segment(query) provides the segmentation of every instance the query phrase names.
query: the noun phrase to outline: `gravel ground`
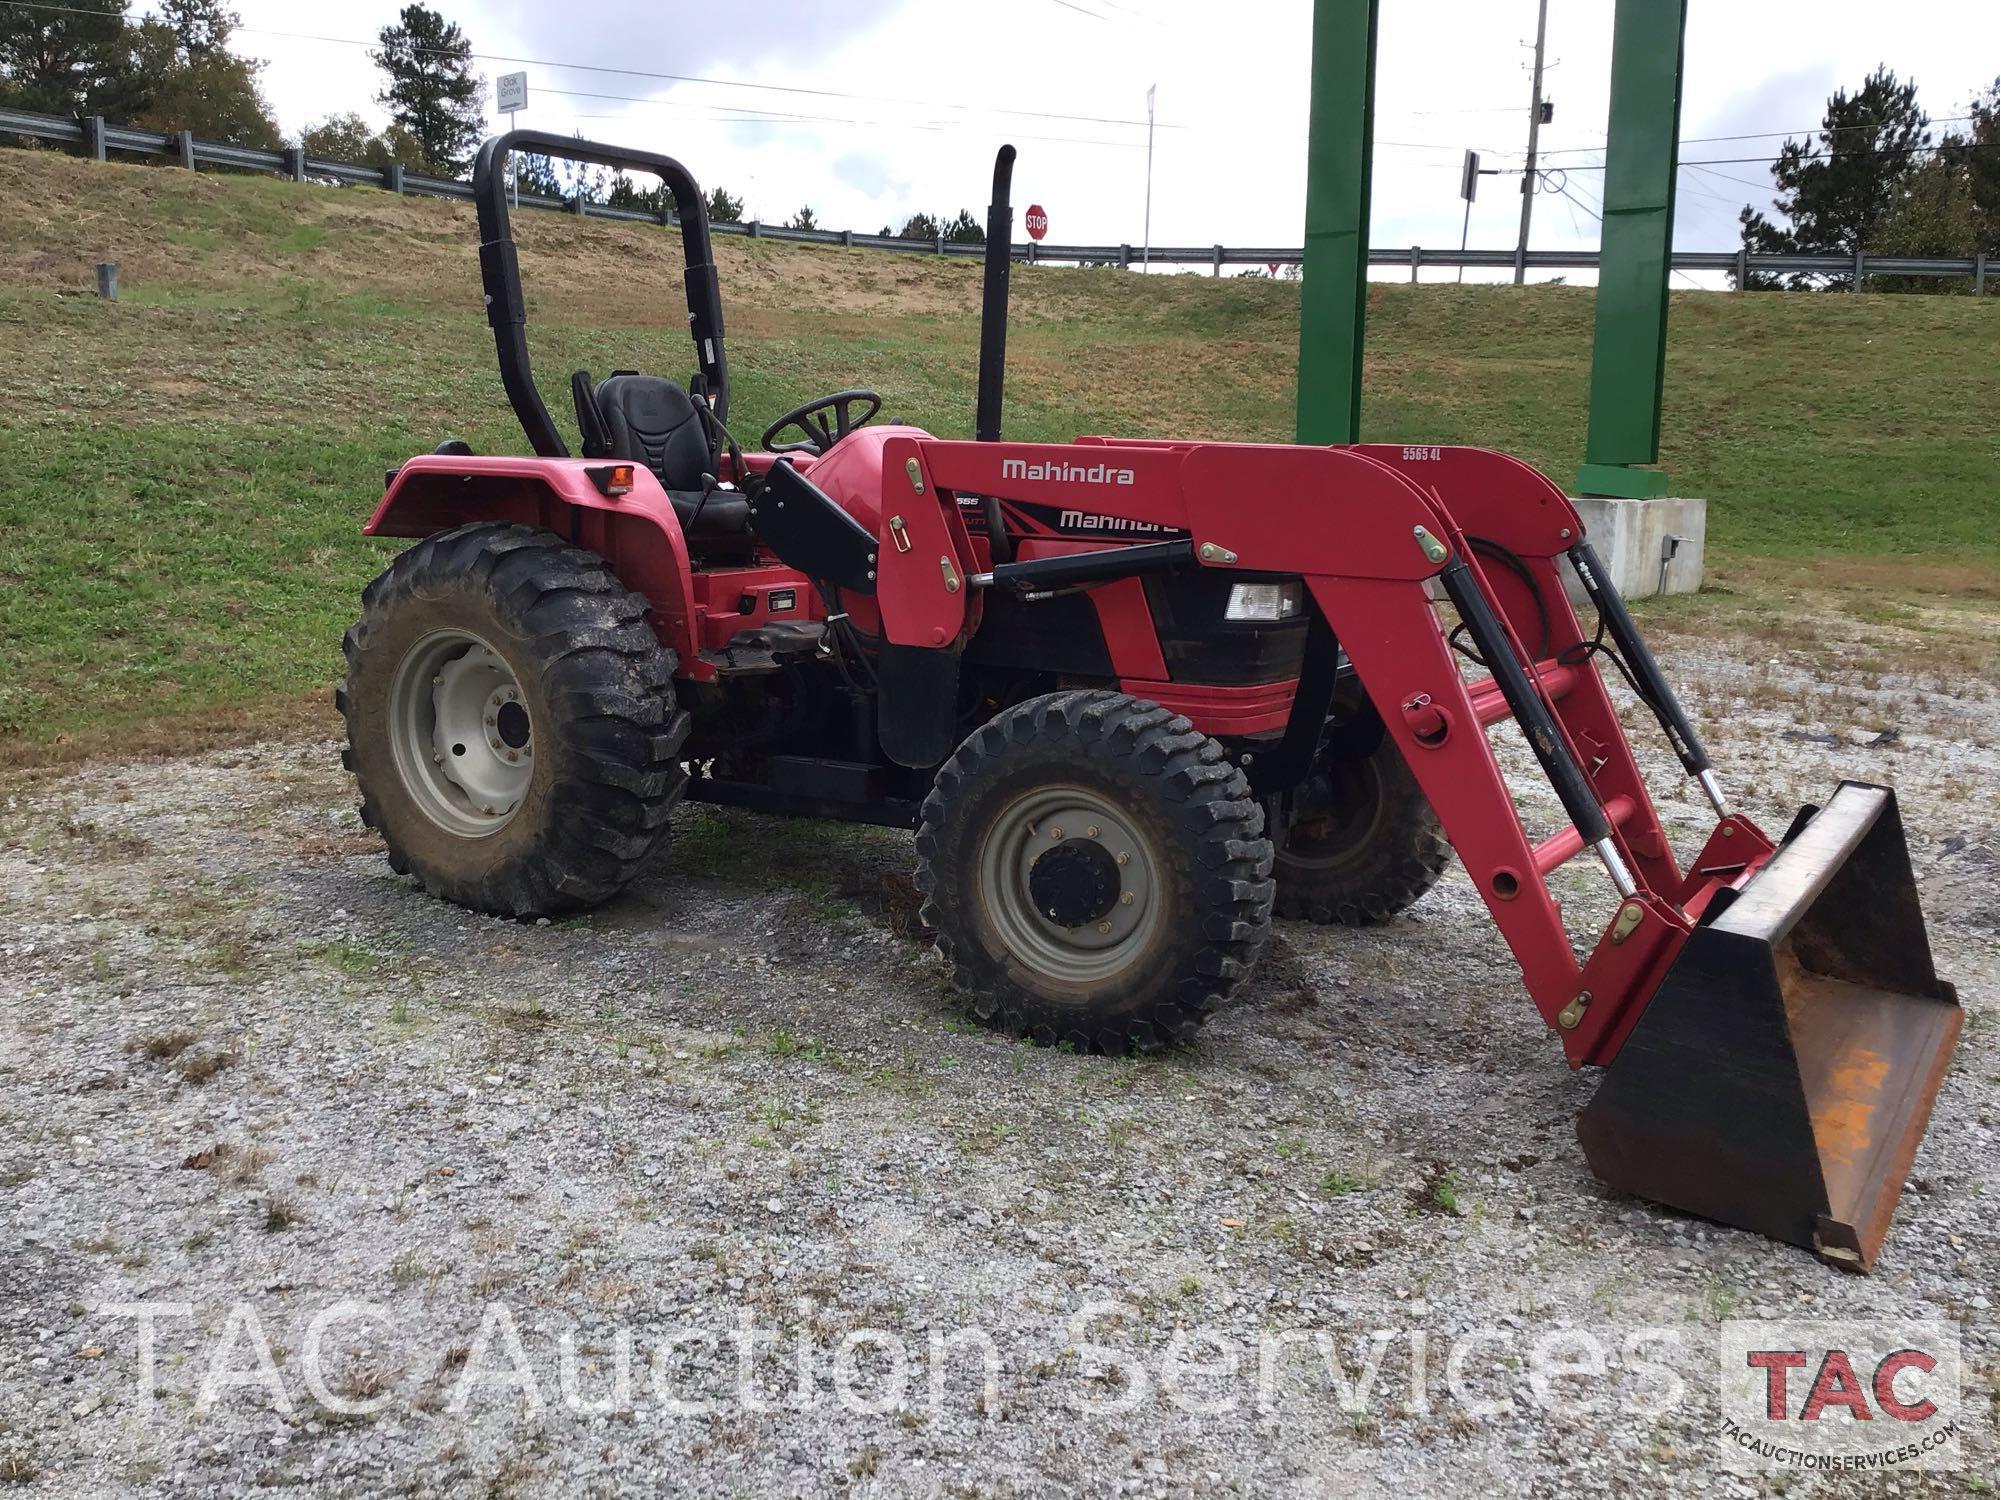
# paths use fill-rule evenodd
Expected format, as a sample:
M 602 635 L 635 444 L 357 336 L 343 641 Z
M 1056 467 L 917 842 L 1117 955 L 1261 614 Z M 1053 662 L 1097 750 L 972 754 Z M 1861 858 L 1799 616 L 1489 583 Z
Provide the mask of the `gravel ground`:
M 685 808 L 675 850 L 625 898 L 587 919 L 535 926 L 478 917 L 429 900 L 392 874 L 358 822 L 331 743 L 267 743 L 185 761 L 19 774 L 0 784 L 0 1205 L 0 1476 L 32 1494 L 215 1494 L 293 1486 L 324 1494 L 1424 1494 L 1778 1493 L 1779 1482 L 1723 1471 L 1717 1434 L 1717 1325 L 1727 1317 L 1953 1319 L 1966 1354 L 1963 1471 L 1868 1482 L 1908 1494 L 1963 1494 L 1996 1463 L 1996 787 L 1991 687 L 1899 678 L 1753 640 L 1723 646 L 1675 640 L 1731 783 L 1772 830 L 1845 773 L 1897 783 L 1941 972 L 1962 987 L 1968 1026 L 1876 1273 L 1845 1277 L 1798 1251 L 1647 1208 L 1597 1187 L 1571 1133 L 1593 1081 L 1568 1072 L 1462 875 L 1388 927 L 1362 934 L 1284 925 L 1258 978 L 1188 1053 L 1121 1063 L 1020 1046 L 961 1023 L 930 948 L 911 936 L 907 838 Z M 1578 865 L 1561 877 L 1584 926 L 1597 883 Z M 135 1302 L 155 1304 L 150 1397 Z M 1685 855 L 1700 821 L 1677 793 L 1672 831 Z M 630 1391 L 613 1383 L 629 1339 Z

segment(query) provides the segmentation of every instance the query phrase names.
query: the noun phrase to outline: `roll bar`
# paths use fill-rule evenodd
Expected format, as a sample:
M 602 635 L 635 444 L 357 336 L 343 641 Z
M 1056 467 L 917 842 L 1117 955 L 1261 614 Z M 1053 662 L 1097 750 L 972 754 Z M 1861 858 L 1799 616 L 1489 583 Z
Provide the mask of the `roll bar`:
M 473 174 L 473 193 L 479 222 L 481 278 L 504 388 L 532 448 L 541 457 L 566 457 L 569 453 L 533 381 L 525 332 L 525 311 L 516 246 L 511 237 L 505 167 L 510 152 L 523 151 L 620 170 L 634 170 L 658 176 L 673 198 L 684 244 L 689 322 L 701 378 L 718 420 L 727 421 L 728 389 L 720 292 L 715 268 L 705 200 L 691 172 L 671 157 L 532 130 L 515 130 L 487 140 L 478 151 Z

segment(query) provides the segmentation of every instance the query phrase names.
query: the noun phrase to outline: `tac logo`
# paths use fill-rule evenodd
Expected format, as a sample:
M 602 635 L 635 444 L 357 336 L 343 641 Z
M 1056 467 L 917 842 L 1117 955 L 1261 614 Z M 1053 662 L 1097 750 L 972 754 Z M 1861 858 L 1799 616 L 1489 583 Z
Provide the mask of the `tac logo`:
M 1960 1365 L 1957 1326 L 1941 1322 L 1768 1321 L 1724 1321 L 1719 1332 L 1721 1443 L 1726 1465 L 1743 1472 L 1833 1473 L 1958 1468 Z

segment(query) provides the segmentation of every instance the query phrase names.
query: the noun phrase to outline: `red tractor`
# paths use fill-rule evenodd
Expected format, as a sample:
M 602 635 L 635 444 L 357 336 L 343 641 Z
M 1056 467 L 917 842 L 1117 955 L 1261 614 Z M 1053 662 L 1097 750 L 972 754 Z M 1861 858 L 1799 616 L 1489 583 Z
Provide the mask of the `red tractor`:
M 1275 912 L 1323 923 L 1375 923 L 1420 899 L 1455 851 L 1521 966 L 1530 996 L 1572 1063 L 1608 1069 L 1580 1128 L 1591 1164 L 1614 1185 L 1864 1267 L 1880 1245 L 1960 1026 L 1953 990 L 1935 977 L 1892 792 L 1848 782 L 1777 845 L 1726 803 L 1704 750 L 1560 490 L 1525 463 L 1449 445 L 1316 447 L 1088 438 L 1052 445 L 1000 440 L 1013 148 L 999 153 L 989 222 L 975 441 L 951 441 L 879 416 L 877 393 L 845 390 L 786 412 L 747 455 L 732 437 L 720 296 L 701 190 L 676 160 L 521 130 L 487 143 L 474 171 L 484 289 L 505 391 L 535 456 L 479 456 L 455 441 L 398 468 L 366 531 L 420 539 L 369 586 L 346 644 L 346 759 L 395 868 L 458 904 L 513 916 L 564 911 L 609 899 L 656 854 L 680 799 L 915 828 L 918 884 L 955 982 L 980 1016 L 1015 1033 L 1107 1053 L 1185 1041 L 1256 965 Z M 514 149 L 658 175 L 678 209 L 696 371 L 687 387 L 641 372 L 571 377 L 580 451 L 573 457 L 532 379 L 503 168 Z M 1686 869 L 1668 846 L 1596 662 L 1616 662 L 1717 814 L 1713 833 Z M 1567 814 L 1567 827 L 1532 841 L 1485 736 L 1500 721 L 1518 724 Z M 1586 850 L 1604 865 L 1618 908 L 1589 952 L 1576 953 L 1545 877 Z M 1587 635 L 1562 586 L 1566 565 L 1580 578 L 1597 618 Z M 1458 618 L 1442 631 L 1434 588 Z

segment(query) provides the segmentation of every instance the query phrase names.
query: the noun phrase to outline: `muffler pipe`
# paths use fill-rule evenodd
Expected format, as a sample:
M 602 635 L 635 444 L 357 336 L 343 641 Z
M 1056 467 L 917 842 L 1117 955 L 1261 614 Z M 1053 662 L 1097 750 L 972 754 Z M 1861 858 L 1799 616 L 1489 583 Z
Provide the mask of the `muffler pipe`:
M 975 428 L 976 441 L 997 443 L 1001 438 L 1012 230 L 1011 175 L 1017 151 L 1008 143 L 997 152 L 993 176 L 992 196 L 987 216 Z M 997 496 L 984 496 L 980 504 L 994 564 L 1010 563 L 1014 553 Z

